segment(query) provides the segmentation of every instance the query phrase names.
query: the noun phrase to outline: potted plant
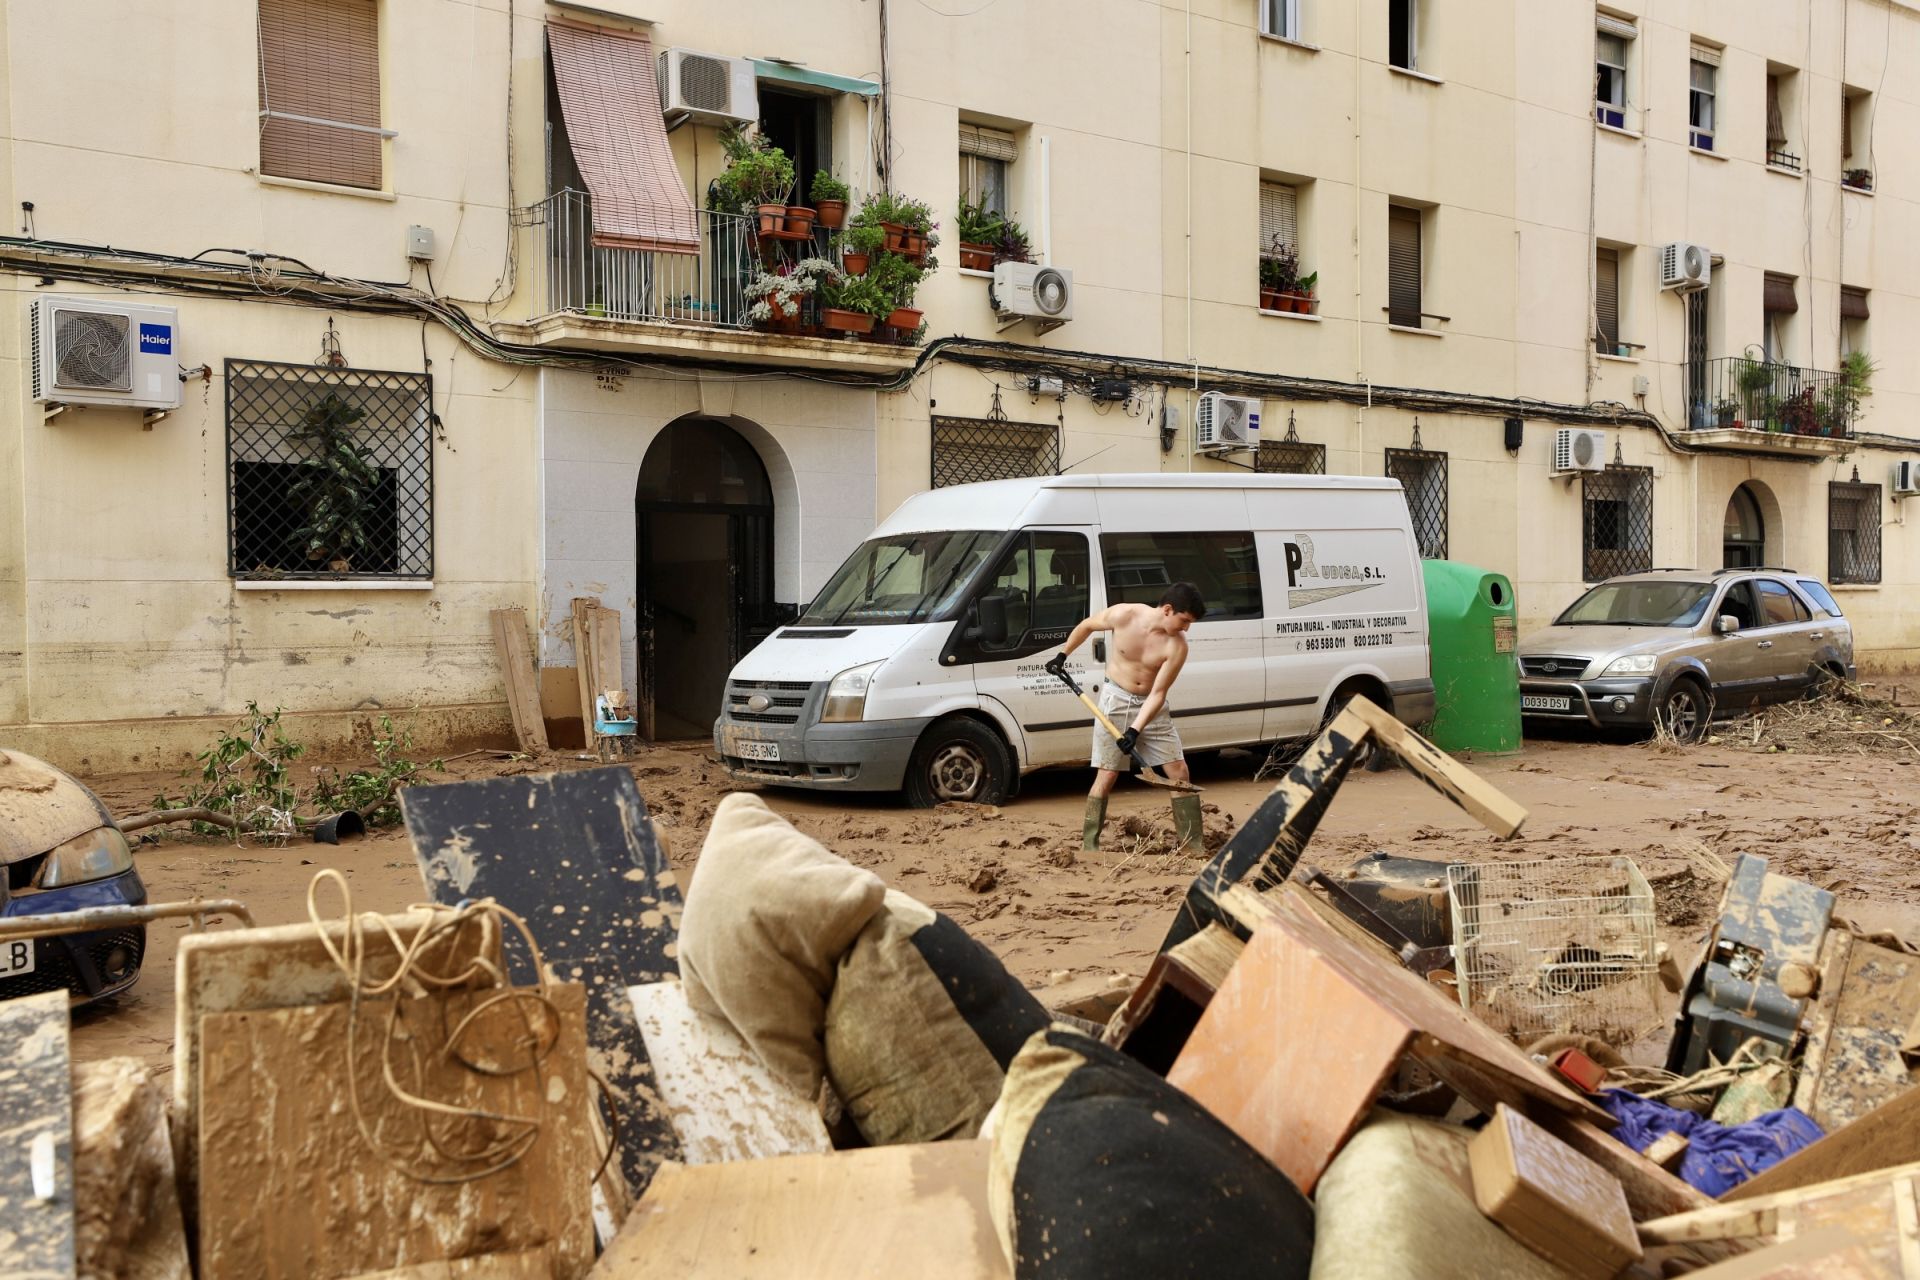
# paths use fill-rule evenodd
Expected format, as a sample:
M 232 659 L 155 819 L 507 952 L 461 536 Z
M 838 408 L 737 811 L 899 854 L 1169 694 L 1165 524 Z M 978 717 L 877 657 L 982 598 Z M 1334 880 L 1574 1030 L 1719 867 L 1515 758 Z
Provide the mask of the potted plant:
M 1842 358 L 1838 379 L 1830 388 L 1833 421 L 1842 436 L 1850 429 L 1863 399 L 1871 390 L 1871 381 L 1878 367 L 1866 351 L 1851 351 Z
M 911 306 L 919 283 L 926 272 L 909 258 L 895 254 L 882 254 L 872 265 L 866 278 L 872 282 L 886 305 L 884 310 L 876 310 L 875 314 L 892 328 L 911 331 L 920 325 L 923 313 Z
M 835 178 L 831 173 L 825 170 L 819 170 L 814 173 L 810 188 L 810 196 L 814 203 L 819 225 L 827 230 L 837 230 L 844 226 L 850 193 L 848 185 Z
M 962 200 L 956 225 L 960 243 L 961 265 L 963 269 L 990 271 L 997 256 L 997 246 L 1005 227 L 1005 219 L 981 205 Z
M 821 322 L 827 328 L 849 334 L 866 334 L 872 331 L 878 317 L 891 311 L 892 299 L 877 286 L 870 272 L 864 276 L 850 277 L 842 276 L 820 288 Z
M 1741 360 L 1736 375 L 1736 380 L 1746 412 L 1745 416 L 1749 423 L 1766 419 L 1769 415 L 1763 411 L 1775 376 L 1773 365 L 1752 356 L 1753 348 L 1749 347 L 1747 356 Z
M 1737 421 L 1737 416 L 1739 407 L 1738 402 L 1731 397 L 1725 397 L 1716 402 L 1714 409 L 1717 427 L 1725 428 L 1743 425 Z
M 1298 278 L 1289 300 L 1293 311 L 1300 314 L 1312 314 L 1314 310 L 1314 292 L 1317 286 L 1317 272 L 1312 272 Z
M 301 465 L 287 492 L 289 504 L 303 519 L 292 538 L 309 562 L 324 562 L 329 572 L 351 572 L 353 556 L 366 550 L 372 541 L 368 525 L 374 496 L 382 473 L 359 447 L 351 428 L 365 417 L 365 411 L 330 389 L 307 409 L 300 426 L 288 436 L 308 446 L 310 460 Z
M 852 219 L 853 225 L 880 226 L 886 233 L 884 248 L 889 252 L 898 253 L 924 263 L 939 240 L 931 207 L 924 202 L 889 192 L 875 192 L 868 195 Z
M 757 270 L 742 292 L 750 304 L 746 313 L 747 320 L 760 327 L 776 331 L 797 332 L 804 299 L 813 295 L 822 287 L 840 279 L 840 272 L 826 259 L 808 258 L 790 266 L 784 264 L 776 271 Z
M 993 244 L 993 261 L 1029 262 L 1032 258 L 1028 235 L 1018 223 L 1010 218 L 1001 223 L 998 236 Z
M 865 275 L 873 258 L 882 252 L 886 239 L 886 232 L 879 225 L 855 225 L 848 228 L 841 237 L 842 251 L 842 265 L 846 275 Z
M 1277 235 L 1267 251 L 1260 256 L 1259 267 L 1260 309 L 1283 313 L 1291 309 L 1285 299 L 1298 287 L 1298 258 L 1292 246 L 1281 243 Z
M 758 218 L 757 229 L 761 235 L 779 236 L 786 232 L 789 207 L 785 202 L 794 185 L 794 168 L 786 153 L 759 134 L 736 126 L 722 135 L 722 146 L 728 165 L 713 185 L 713 203 L 718 210 L 743 214 L 752 210 Z M 805 210 L 810 227 L 813 211 Z
M 1871 171 L 1865 168 L 1852 168 L 1844 171 L 1842 180 L 1844 185 L 1852 189 L 1867 191 L 1872 191 L 1872 176 Z

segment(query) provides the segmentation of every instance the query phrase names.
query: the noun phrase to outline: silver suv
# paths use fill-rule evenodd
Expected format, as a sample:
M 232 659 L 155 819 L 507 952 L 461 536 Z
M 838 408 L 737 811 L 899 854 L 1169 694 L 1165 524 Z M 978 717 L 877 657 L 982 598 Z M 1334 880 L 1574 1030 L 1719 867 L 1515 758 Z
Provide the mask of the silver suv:
M 1585 721 L 1595 726 L 1650 726 L 1658 719 L 1683 741 L 1698 738 L 1716 712 L 1738 712 L 1756 703 L 1783 700 L 1807 692 L 1830 678 L 1855 678 L 1852 630 L 1828 588 L 1814 577 L 1783 569 L 1725 569 L 1715 572 L 1664 569 L 1611 578 L 1590 589 L 1545 629 L 1527 636 L 1518 646 L 1523 717 Z

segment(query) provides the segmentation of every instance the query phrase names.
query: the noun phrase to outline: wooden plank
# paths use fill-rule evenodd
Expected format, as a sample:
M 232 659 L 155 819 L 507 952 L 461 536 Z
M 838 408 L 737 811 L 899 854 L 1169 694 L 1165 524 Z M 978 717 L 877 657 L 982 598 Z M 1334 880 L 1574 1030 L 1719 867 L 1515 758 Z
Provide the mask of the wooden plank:
M 307 924 L 189 934 L 181 938 L 176 959 L 173 1124 L 180 1134 L 178 1178 L 183 1211 L 191 1237 L 196 1209 L 198 1146 L 192 1139 L 199 1131 L 201 1020 L 205 1014 L 293 1007 L 342 1001 L 351 997 L 351 984 L 326 949 L 320 928 Z M 368 982 L 382 982 L 393 974 L 399 954 L 387 940 L 389 928 L 407 946 L 439 913 L 423 908 L 387 917 L 363 916 L 367 941 L 363 972 Z M 501 958 L 499 933 L 475 922 L 430 943 L 421 960 L 435 973 L 459 973 L 474 957 L 484 957 L 498 968 Z M 347 929 L 338 921 L 326 924 L 325 934 L 335 947 L 342 946 Z
M 612 690 L 624 690 L 623 663 L 621 633 L 621 615 L 619 610 L 601 605 L 592 609 L 589 614 L 592 693 L 597 694 Z
M 9 1276 L 58 1278 L 75 1276 L 76 1250 L 68 995 L 64 989 L 0 1002 L 0 1265 Z
M 589 749 L 596 747 L 596 736 L 594 732 L 593 665 L 591 650 L 591 611 L 598 603 L 592 598 L 576 597 L 570 603 L 572 625 L 571 634 L 574 644 L 576 661 L 575 670 L 583 730 L 583 744 Z
M 1369 729 L 1376 745 L 1390 750 L 1427 785 L 1442 794 L 1503 840 L 1517 833 L 1527 817 L 1527 809 L 1365 697 L 1355 697 L 1346 706 Z
M 678 980 L 632 986 L 630 993 L 661 1102 L 679 1137 L 683 1161 L 690 1165 L 830 1151 L 831 1143 L 816 1100 L 797 1094 L 771 1073 L 727 1021 L 692 1009 Z
M 1904 1187 L 1909 1194 L 1920 1177 L 1920 1164 L 1910 1164 L 1730 1203 L 1717 1203 L 1694 1211 L 1641 1222 L 1639 1229 L 1642 1241 L 1655 1242 L 1733 1238 L 1775 1233 L 1782 1222 L 1792 1225 L 1800 1210 L 1813 1203 L 1866 1190 L 1892 1191 Z
M 176 1185 L 174 1152 L 168 1126 L 165 1093 L 133 1058 L 115 1058 L 74 1065 L 73 1074 L 76 1265 L 79 1275 L 120 1277 L 124 1280 L 191 1280 L 192 1274 Z
M 1693 1280 L 1816 1280 L 1887 1280 L 1904 1275 L 1902 1271 L 1890 1270 L 1881 1263 L 1875 1241 L 1861 1240 L 1844 1227 L 1827 1227 L 1702 1269 L 1685 1272 Z
M 356 1016 L 349 1004 L 209 1015 L 203 1021 L 199 1259 L 201 1280 L 340 1277 L 458 1257 L 552 1247 L 558 1280 L 584 1275 L 594 1257 L 589 1182 L 597 1161 L 585 1117 L 590 1095 L 585 1052 L 585 992 L 572 982 L 545 989 L 558 1017 L 557 1037 L 537 1068 L 498 1075 L 471 1069 L 452 1055 L 398 1052 L 395 1063 L 411 1092 L 437 1101 L 538 1121 L 538 1135 L 518 1162 L 470 1181 L 421 1182 L 368 1147 L 354 1115 L 355 1097 L 369 1131 L 420 1173 L 460 1169 L 427 1145 L 418 1112 L 404 1106 L 382 1080 L 381 1053 L 393 1001 L 364 1000 Z M 527 1018 L 540 1024 L 542 1008 L 509 1000 L 480 1015 L 460 1041 L 460 1059 L 504 1067 L 526 1061 Z M 402 1002 L 409 1035 L 437 1050 L 442 1036 L 491 992 L 423 996 Z M 476 1127 L 442 1119 L 433 1128 L 442 1147 L 471 1150 L 508 1135 L 507 1126 Z M 357 1026 L 357 1056 L 349 1058 L 349 1024 Z
M 468 897 L 492 897 L 527 920 L 553 976 L 587 986 L 589 1060 L 611 1087 L 619 1137 L 618 1166 L 634 1195 L 644 1188 L 654 1165 L 678 1152 L 673 1128 L 658 1106 L 645 1049 L 628 993 L 632 986 L 678 977 L 677 938 L 682 895 L 632 774 L 622 766 L 407 788 L 400 793 L 403 816 L 430 895 L 448 906 Z M 531 956 L 518 936 L 510 933 L 504 946 L 508 972 L 521 984 L 536 981 Z
M 1853 937 L 1842 930 L 1830 930 L 1827 938 L 1848 940 L 1823 949 L 1822 978 L 1817 999 L 1811 1003 L 1809 1046 L 1793 1102 L 1830 1133 L 1864 1117 L 1912 1086 L 1902 1049 L 1920 1002 L 1920 957 Z
M 544 753 L 548 746 L 540 705 L 538 677 L 528 633 L 525 609 L 515 607 L 492 610 L 489 616 L 497 653 L 500 659 L 517 745 L 522 752 Z
M 1920 1161 L 1920 1089 L 1909 1089 L 1873 1112 L 1823 1138 L 1723 1195 L 1722 1202 L 1738 1201 Z
M 1206 929 L 1168 951 L 1169 963 L 1177 976 L 1170 976 L 1170 980 L 1181 983 L 1184 993 L 1204 1006 L 1220 988 L 1245 948 L 1245 943 L 1231 932 L 1218 924 L 1210 924 Z
M 452 1260 L 440 1260 L 407 1267 L 363 1274 L 353 1280 L 551 1280 L 554 1275 L 554 1253 L 549 1247 L 531 1250 L 489 1254 Z
M 685 1280 L 690 1276 L 723 1276 L 730 1280 L 792 1280 L 796 1277 L 832 1277 L 836 1280 L 899 1280 L 903 1277 L 939 1277 L 943 1280 L 1009 1280 L 1011 1274 L 989 1214 L 987 1200 L 988 1141 L 979 1140 L 896 1146 L 692 1167 L 666 1163 L 592 1274 L 592 1280 Z

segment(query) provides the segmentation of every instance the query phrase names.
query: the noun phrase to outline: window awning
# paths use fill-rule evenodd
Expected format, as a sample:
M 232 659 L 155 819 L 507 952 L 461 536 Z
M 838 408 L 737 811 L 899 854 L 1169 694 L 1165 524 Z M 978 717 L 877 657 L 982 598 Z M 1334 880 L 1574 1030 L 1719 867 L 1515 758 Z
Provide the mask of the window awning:
M 1769 274 L 1764 279 L 1763 307 L 1767 313 L 1797 313 L 1797 303 L 1794 278 Z
M 655 57 L 645 34 L 551 22 L 547 28 L 548 47 L 563 117 L 573 155 L 591 197 L 593 242 L 597 247 L 631 248 L 693 254 L 701 247 L 695 207 L 674 163 L 666 133 L 655 76 Z
M 756 79 L 782 82 L 797 86 L 869 97 L 877 96 L 880 88 L 877 82 L 812 70 L 791 64 L 756 58 L 753 63 Z
M 1845 319 L 1866 320 L 1870 319 L 1868 304 L 1867 289 L 1843 286 L 1840 292 L 1840 316 Z

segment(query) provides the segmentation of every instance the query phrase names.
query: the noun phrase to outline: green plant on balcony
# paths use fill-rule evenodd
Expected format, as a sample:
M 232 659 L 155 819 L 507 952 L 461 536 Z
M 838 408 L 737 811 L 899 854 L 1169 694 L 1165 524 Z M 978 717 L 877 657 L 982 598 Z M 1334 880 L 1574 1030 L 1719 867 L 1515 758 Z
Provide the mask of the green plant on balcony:
M 851 226 L 879 226 L 886 232 L 885 250 L 914 258 L 928 272 L 937 270 L 937 262 L 931 255 L 940 242 L 938 224 L 929 205 L 913 198 L 889 192 L 875 192 L 868 195 L 850 221 Z
M 737 126 L 724 132 L 721 140 L 727 166 L 712 184 L 710 199 L 715 210 L 735 214 L 759 213 L 762 230 L 778 230 L 784 227 L 786 201 L 795 183 L 794 165 L 784 152 L 758 133 Z
M 855 334 L 871 332 L 877 322 L 892 313 L 893 305 L 892 296 L 878 285 L 871 271 L 866 276 L 840 276 L 819 289 L 819 300 L 822 308 L 821 321 L 828 328 Z
M 1019 223 L 1009 218 L 1001 224 L 998 235 L 993 244 L 993 261 L 1027 262 L 1031 260 L 1031 249 L 1028 235 Z
M 925 274 L 924 269 L 912 260 L 899 254 L 882 253 L 872 264 L 866 277 L 890 305 L 883 311 L 875 312 L 876 316 L 896 331 L 909 332 L 921 326 L 922 312 L 913 307 L 916 291 Z
M 743 293 L 749 304 L 746 319 L 757 327 L 792 330 L 797 327 L 804 300 L 841 278 L 841 273 L 831 262 L 820 258 L 807 258 L 795 264 L 782 264 L 775 271 L 758 270 L 744 287 Z
M 288 490 L 288 503 L 302 520 L 291 540 L 308 562 L 323 562 L 331 572 L 350 572 L 353 557 L 367 550 L 372 542 L 371 522 L 375 495 L 382 478 L 381 471 L 359 446 L 352 428 L 365 417 L 365 410 L 330 390 L 306 409 L 299 427 L 289 433 L 288 439 L 307 445 L 311 459 L 300 467 Z
M 811 183 L 809 193 L 817 212 L 820 225 L 828 230 L 837 230 L 844 225 L 850 193 L 849 185 L 835 177 L 828 171 L 823 169 L 815 171 Z
M 1775 398 L 1770 394 L 1776 374 L 1775 366 L 1752 355 L 1754 349 L 1750 346 L 1747 355 L 1738 362 L 1735 378 L 1745 409 L 1745 416 L 1750 428 L 1773 419 L 1774 415 L 1771 411 L 1775 404 Z
M 851 225 L 837 239 L 844 269 L 848 275 L 862 275 L 867 272 L 873 260 L 883 252 L 888 232 L 877 224 L 867 225 Z

